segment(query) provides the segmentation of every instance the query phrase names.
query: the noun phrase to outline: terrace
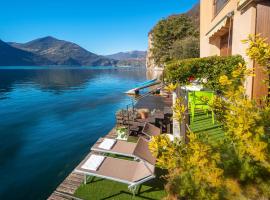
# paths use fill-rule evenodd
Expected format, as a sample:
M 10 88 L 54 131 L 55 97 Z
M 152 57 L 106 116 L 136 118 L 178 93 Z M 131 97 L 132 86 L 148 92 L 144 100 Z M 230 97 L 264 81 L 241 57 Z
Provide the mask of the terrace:
M 230 57 L 213 57 L 178 61 L 167 66 L 167 77 L 169 82 L 178 82 L 178 86 L 186 85 L 195 75 L 202 85 L 216 93 L 205 91 L 192 92 L 192 96 L 182 90 L 180 92 L 176 90 L 177 84 L 171 84 L 165 89 L 172 91 L 174 102 L 172 109 L 174 114 L 173 118 L 180 124 L 182 135 L 183 131 L 182 127 L 189 124 L 190 131 L 184 131 L 184 135 L 189 133 L 189 140 L 185 141 L 182 137 L 180 142 L 173 137 L 163 137 L 171 133 L 170 129 L 164 129 L 165 119 L 165 112 L 162 116 L 159 112 L 149 113 L 146 118 L 142 117 L 140 123 L 135 123 L 139 126 L 144 123 L 153 124 L 151 126 L 157 125 L 156 132 L 148 137 L 147 149 L 142 147 L 141 139 L 150 135 L 145 134 L 145 126 L 135 129 L 140 133 L 128 137 L 126 140 L 140 147 L 130 156 L 118 156 L 121 154 L 106 154 L 106 156 L 128 160 L 134 164 L 138 160 L 151 163 L 150 159 L 143 157 L 145 150 L 149 152 L 154 160 L 154 165 L 157 169 L 155 178 L 136 185 L 137 187 L 128 189 L 125 184 L 117 182 L 105 177 L 98 178 L 87 174 L 85 184 L 81 184 L 75 192 L 75 198 L 84 199 L 160 199 L 168 195 L 167 192 L 175 197 L 189 197 L 197 199 L 203 199 L 201 195 L 216 195 L 218 200 L 225 192 L 230 195 L 232 184 L 237 184 L 237 187 L 242 187 L 242 193 L 232 195 L 249 195 L 246 191 L 245 185 L 240 182 L 236 183 L 245 172 L 248 177 L 252 173 L 256 174 L 256 179 L 249 178 L 245 181 L 255 190 L 261 191 L 257 195 L 268 195 L 268 188 L 264 189 L 269 186 L 268 181 L 263 178 L 270 176 L 267 170 L 269 154 L 267 146 L 269 142 L 269 99 L 265 98 L 265 103 L 258 106 L 255 101 L 249 99 L 244 93 L 243 84 L 247 71 L 241 57 L 237 56 Z M 154 99 L 158 97 L 159 101 L 149 101 L 149 97 L 141 101 L 146 103 L 138 103 L 141 108 L 145 106 L 155 110 L 152 104 L 158 102 L 167 102 L 171 95 L 165 97 L 153 95 Z M 120 120 L 121 126 L 132 125 L 136 117 L 130 117 L 130 113 L 134 114 L 127 108 Z M 207 105 L 203 104 L 205 98 L 199 101 L 195 100 L 198 96 L 207 92 L 213 94 L 199 97 L 212 97 L 206 101 Z M 242 164 L 252 167 L 252 171 L 243 172 Z M 169 179 L 163 180 L 162 174 L 171 174 Z M 168 189 L 163 186 L 170 181 L 169 187 L 173 186 L 173 190 Z M 225 138 L 229 142 L 217 143 Z M 201 193 L 196 188 L 200 188 L 205 192 Z M 230 184 L 226 185 L 226 177 Z M 160 106 L 161 109 L 166 110 L 164 106 Z M 181 173 L 175 173 L 178 168 Z M 231 177 L 236 179 L 231 183 Z M 215 120 L 213 120 L 213 113 L 215 113 Z M 232 199 L 239 199 L 238 196 Z M 113 135 L 113 131 L 108 135 Z M 205 183 L 210 184 L 205 187 Z

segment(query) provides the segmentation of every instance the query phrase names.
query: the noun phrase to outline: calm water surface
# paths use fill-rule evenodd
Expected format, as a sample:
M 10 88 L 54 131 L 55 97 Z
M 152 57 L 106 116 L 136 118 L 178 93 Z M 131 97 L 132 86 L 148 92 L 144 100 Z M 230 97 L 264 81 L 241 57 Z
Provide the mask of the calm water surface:
M 1 67 L 0 72 L 0 187 L 0 199 L 19 199 L 30 200 L 45 199 L 82 159 L 89 151 L 91 145 L 101 136 L 107 133 L 113 126 L 115 122 L 115 112 L 132 101 L 123 92 L 146 80 L 144 69 L 138 68 L 89 67 L 75 68 L 24 67 Z

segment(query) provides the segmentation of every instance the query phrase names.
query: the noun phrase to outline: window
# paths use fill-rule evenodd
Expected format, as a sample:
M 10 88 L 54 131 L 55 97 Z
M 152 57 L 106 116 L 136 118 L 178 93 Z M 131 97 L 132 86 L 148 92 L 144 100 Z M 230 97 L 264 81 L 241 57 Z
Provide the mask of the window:
M 222 9 L 229 0 L 214 0 L 214 16 L 216 16 Z

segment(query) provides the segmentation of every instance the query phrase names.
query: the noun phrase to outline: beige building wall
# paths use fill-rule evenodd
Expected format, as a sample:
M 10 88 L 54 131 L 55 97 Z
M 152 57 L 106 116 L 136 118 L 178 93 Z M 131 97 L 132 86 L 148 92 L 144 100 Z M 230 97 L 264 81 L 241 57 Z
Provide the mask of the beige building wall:
M 233 17 L 232 48 L 232 54 L 234 55 L 238 54 L 244 57 L 249 67 L 253 67 L 253 62 L 248 59 L 245 52 L 247 46 L 241 42 L 247 38 L 249 34 L 255 34 L 256 26 L 256 8 L 251 6 L 243 10 L 238 10 L 238 0 L 229 0 L 223 9 L 214 17 L 214 11 L 213 0 L 201 0 L 201 12 L 200 35 L 200 56 L 204 57 L 216 55 L 220 55 L 220 38 L 216 38 L 213 40 L 209 40 L 211 35 L 206 35 L 209 31 L 222 21 L 227 14 L 233 11 L 234 15 Z M 251 97 L 252 91 L 252 78 L 249 78 L 245 85 L 247 90 L 247 94 Z
M 232 50 L 232 54 L 240 54 L 246 61 L 249 68 L 253 68 L 253 61 L 252 61 L 248 58 L 246 54 L 247 44 L 243 44 L 242 40 L 244 40 L 248 38 L 249 34 L 255 34 L 256 32 L 256 8 L 254 7 L 250 7 L 249 9 L 244 12 L 241 13 L 240 11 L 236 12 L 234 17 L 233 36 Z M 248 77 L 248 78 L 245 84 L 246 90 L 246 92 L 248 96 L 252 96 L 252 77 Z

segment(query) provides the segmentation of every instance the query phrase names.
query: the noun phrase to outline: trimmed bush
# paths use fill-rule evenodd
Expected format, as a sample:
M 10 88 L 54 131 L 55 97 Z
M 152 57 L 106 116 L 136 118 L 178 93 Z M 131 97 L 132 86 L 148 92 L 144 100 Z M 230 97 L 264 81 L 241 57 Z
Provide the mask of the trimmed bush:
M 219 81 L 220 76 L 226 75 L 230 78 L 232 72 L 238 67 L 239 63 L 245 64 L 245 60 L 240 56 L 239 55 L 235 56 L 224 57 L 216 56 L 201 58 L 196 58 L 172 61 L 168 63 L 165 68 L 165 76 L 168 82 L 178 83 L 183 84 L 187 84 L 190 79 L 199 79 L 205 87 L 216 91 L 220 91 L 221 87 Z

